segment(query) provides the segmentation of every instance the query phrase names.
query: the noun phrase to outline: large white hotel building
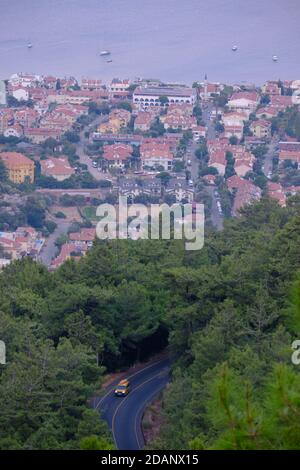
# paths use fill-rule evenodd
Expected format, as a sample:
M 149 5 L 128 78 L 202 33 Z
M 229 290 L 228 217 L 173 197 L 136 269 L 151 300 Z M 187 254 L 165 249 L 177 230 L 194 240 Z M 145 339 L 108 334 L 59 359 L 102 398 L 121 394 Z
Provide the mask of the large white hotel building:
M 168 98 L 168 104 L 188 104 L 195 105 L 197 98 L 197 93 L 194 88 L 184 87 L 146 87 L 137 87 L 133 94 L 133 103 L 143 108 L 157 106 L 162 106 L 163 102 L 162 97 Z

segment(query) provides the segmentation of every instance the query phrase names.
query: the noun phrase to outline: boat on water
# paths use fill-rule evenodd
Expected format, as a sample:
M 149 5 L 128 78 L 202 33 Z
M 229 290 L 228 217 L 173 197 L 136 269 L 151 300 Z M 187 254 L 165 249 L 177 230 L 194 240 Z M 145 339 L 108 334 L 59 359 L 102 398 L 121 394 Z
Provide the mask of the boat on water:
M 30 42 L 27 43 L 27 48 L 30 49 L 33 47 L 32 43 Z
M 273 55 L 272 60 L 275 62 L 279 61 L 278 60 L 278 56 L 277 55 Z
M 110 63 L 112 62 L 112 59 L 110 59 L 105 62 Z
M 238 50 L 238 49 L 237 45 L 233 45 L 232 47 L 232 51 L 234 51 L 234 52 Z
M 111 54 L 110 51 L 106 50 L 104 50 L 100 52 L 100 56 L 109 56 Z

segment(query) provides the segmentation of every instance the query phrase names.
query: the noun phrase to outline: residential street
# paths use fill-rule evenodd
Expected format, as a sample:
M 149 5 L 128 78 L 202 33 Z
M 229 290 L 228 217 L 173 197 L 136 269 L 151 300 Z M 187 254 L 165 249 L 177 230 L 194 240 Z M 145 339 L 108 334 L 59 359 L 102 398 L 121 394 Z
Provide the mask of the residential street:
M 57 226 L 55 230 L 46 240 L 46 242 L 41 251 L 39 256 L 39 260 L 48 267 L 51 265 L 52 259 L 56 256 L 59 251 L 55 244 L 56 239 L 61 235 L 67 234 L 68 229 L 70 225 L 70 222 L 66 222 L 61 219 L 55 219 Z
M 273 137 L 268 147 L 268 151 L 265 156 L 263 167 L 263 171 L 266 177 L 270 178 L 272 176 L 273 164 L 273 157 L 275 156 L 279 140 L 277 136 L 276 136 L 274 137 Z
M 207 194 L 211 197 L 212 202 L 211 211 L 211 221 L 214 226 L 218 230 L 222 230 L 223 226 L 223 221 L 224 217 L 220 212 L 217 203 L 218 201 L 217 190 L 216 186 L 206 186 L 206 190 Z M 212 102 L 208 102 L 203 109 L 202 118 L 207 128 L 207 140 L 213 140 L 216 138 L 215 123 L 210 119 L 213 106 Z
M 208 193 L 211 198 L 212 202 L 211 211 L 211 221 L 214 227 L 218 230 L 222 230 L 223 228 L 223 222 L 224 218 L 222 214 L 219 210 L 217 203 L 219 199 L 217 195 L 214 193 L 218 191 L 216 186 L 207 186 L 206 188 L 206 192 Z
M 88 140 L 85 136 L 85 133 L 91 130 L 94 126 L 98 125 L 108 119 L 106 115 L 99 115 L 93 122 L 88 125 L 84 127 L 84 128 L 80 133 L 80 142 L 76 144 L 76 153 L 80 159 L 80 163 L 87 165 L 89 171 L 96 180 L 102 180 L 106 179 L 103 173 L 99 172 L 98 169 L 93 167 L 92 163 L 93 159 L 86 155 L 84 150 L 86 145 L 88 144 Z
M 186 167 L 189 172 L 190 170 L 191 176 L 192 181 L 193 180 L 194 184 L 196 184 L 198 177 L 199 165 L 199 161 L 195 154 L 196 149 L 198 148 L 198 144 L 193 141 L 188 145 L 187 150 L 185 157 Z M 188 159 L 189 161 L 190 159 L 191 163 L 189 166 L 187 163 Z
M 214 122 L 210 119 L 213 108 L 213 104 L 211 102 L 207 102 L 202 108 L 202 118 L 207 128 L 207 140 L 213 140 L 216 138 L 216 134 Z

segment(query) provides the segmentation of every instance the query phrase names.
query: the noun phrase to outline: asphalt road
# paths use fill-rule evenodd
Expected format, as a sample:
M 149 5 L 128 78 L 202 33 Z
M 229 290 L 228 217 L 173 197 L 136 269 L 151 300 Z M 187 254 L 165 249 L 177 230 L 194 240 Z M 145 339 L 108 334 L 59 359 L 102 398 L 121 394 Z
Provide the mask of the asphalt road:
M 70 226 L 70 222 L 66 222 L 61 219 L 55 219 L 57 226 L 55 230 L 46 240 L 45 244 L 42 249 L 39 256 L 39 260 L 48 267 L 50 266 L 53 258 L 57 255 L 59 250 L 55 244 L 56 239 L 61 235 L 66 235 Z
M 89 125 L 84 127 L 80 134 L 80 141 L 76 145 L 76 153 L 79 157 L 81 164 L 87 165 L 89 171 L 96 180 L 101 180 L 105 179 L 105 176 L 95 168 L 92 165 L 93 159 L 86 155 L 85 151 L 85 147 L 89 141 L 85 137 L 85 132 L 90 131 L 97 125 L 107 120 L 107 115 L 100 115 L 93 121 Z
M 215 123 L 210 119 L 211 113 L 213 109 L 214 105 L 210 102 L 208 102 L 204 105 L 206 106 L 202 108 L 202 119 L 204 122 L 207 128 L 207 140 L 213 140 L 216 138 Z
M 101 416 L 108 424 L 112 431 L 113 437 L 116 445 L 119 450 L 138 450 L 144 447 L 144 440 L 141 428 L 141 422 L 144 410 L 167 384 L 169 380 L 170 363 L 170 359 L 163 359 L 146 366 L 138 371 L 126 377 L 130 380 L 131 388 L 130 393 L 125 397 L 114 397 L 114 389 L 118 381 L 111 384 L 109 388 L 102 397 L 98 397 L 94 399 L 94 408 L 100 410 Z
M 279 140 L 277 136 L 276 136 L 274 137 L 273 137 L 269 145 L 268 146 L 268 150 L 265 156 L 264 161 L 263 167 L 263 171 L 266 177 L 269 178 L 272 176 L 273 166 L 273 157 L 276 155 L 277 151 L 277 147 Z
M 217 201 L 220 200 L 218 196 L 216 196 L 215 191 L 218 191 L 216 186 L 214 185 L 212 186 L 206 186 L 205 190 L 206 190 L 207 194 L 211 197 L 212 204 L 211 207 L 211 215 L 210 217 L 212 225 L 219 231 L 223 229 L 223 224 L 224 218 L 223 213 L 220 213 L 220 212 L 217 205 Z

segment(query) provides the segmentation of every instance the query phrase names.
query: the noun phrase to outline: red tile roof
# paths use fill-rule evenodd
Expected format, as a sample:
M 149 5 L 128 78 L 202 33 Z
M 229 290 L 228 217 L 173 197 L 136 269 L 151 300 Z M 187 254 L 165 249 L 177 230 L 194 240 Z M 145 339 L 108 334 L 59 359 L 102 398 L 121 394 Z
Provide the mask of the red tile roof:
M 75 241 L 90 242 L 94 241 L 94 240 L 96 236 L 96 229 L 94 228 L 82 228 L 80 232 L 70 233 L 69 238 L 71 239 L 69 240 Z
M 114 144 L 110 145 L 104 145 L 104 149 L 103 158 L 107 160 L 119 160 L 123 161 L 127 160 L 131 156 L 133 149 L 132 145 L 126 144 Z
M 67 157 L 62 157 L 56 158 L 52 157 L 54 158 L 49 158 L 45 160 L 41 160 L 40 162 L 42 170 L 42 173 L 48 176 L 68 176 L 68 177 L 74 174 L 74 170 L 70 165 Z
M 12 169 L 21 165 L 34 165 L 34 162 L 23 154 L 16 152 L 2 152 L 1 154 L 0 152 L 0 157 L 5 163 L 8 168 Z
M 272 107 L 279 108 L 285 108 L 289 106 L 292 106 L 292 97 L 290 96 L 279 96 L 273 95 L 269 98 L 271 99 L 270 104 Z
M 250 101 L 257 102 L 259 97 L 258 93 L 254 91 L 252 92 L 244 92 L 240 91 L 242 92 L 236 92 L 231 96 L 230 101 L 245 99 Z

